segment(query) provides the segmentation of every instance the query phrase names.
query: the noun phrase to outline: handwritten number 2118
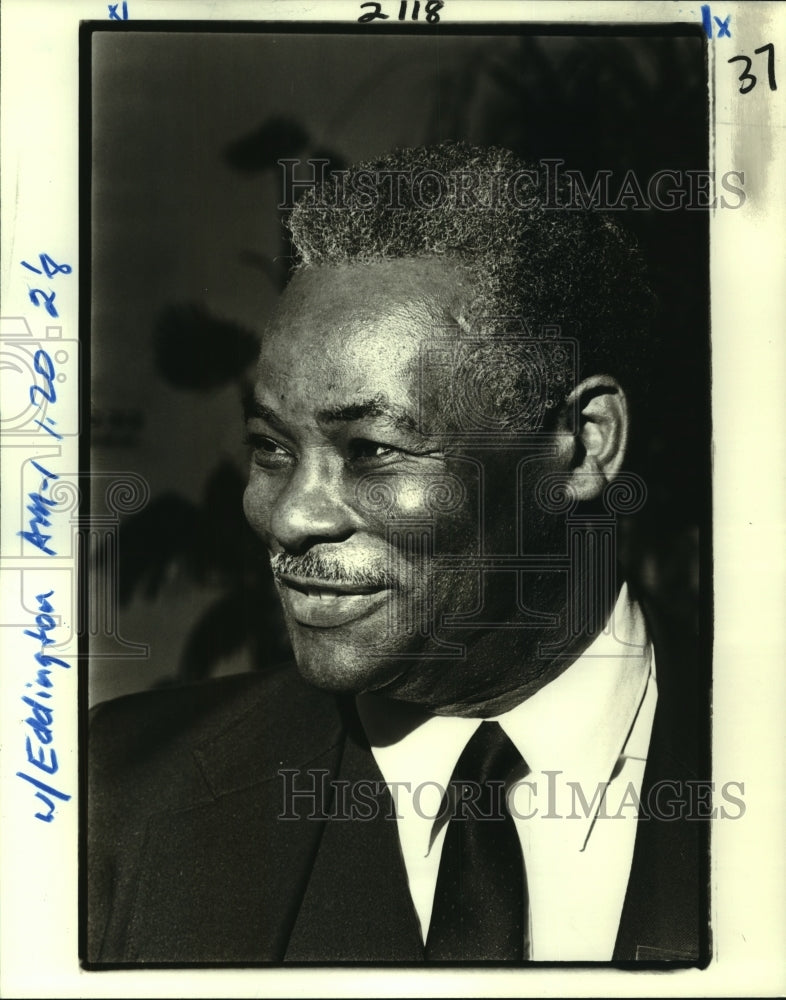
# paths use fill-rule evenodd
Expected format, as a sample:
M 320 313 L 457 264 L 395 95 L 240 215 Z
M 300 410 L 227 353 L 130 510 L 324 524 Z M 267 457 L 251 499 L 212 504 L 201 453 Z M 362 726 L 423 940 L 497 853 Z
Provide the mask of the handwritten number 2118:
M 359 23 L 366 23 L 377 20 L 388 20 L 390 15 L 382 11 L 382 1 L 368 0 L 360 4 L 360 9 L 371 8 L 357 19 Z M 400 22 L 406 20 L 408 16 L 411 20 L 415 21 L 419 20 L 421 9 L 421 0 L 413 0 L 411 12 L 409 10 L 409 0 L 400 0 L 397 18 Z M 431 24 L 437 23 L 441 20 L 439 12 L 445 5 L 444 0 L 428 0 L 424 3 L 425 21 Z

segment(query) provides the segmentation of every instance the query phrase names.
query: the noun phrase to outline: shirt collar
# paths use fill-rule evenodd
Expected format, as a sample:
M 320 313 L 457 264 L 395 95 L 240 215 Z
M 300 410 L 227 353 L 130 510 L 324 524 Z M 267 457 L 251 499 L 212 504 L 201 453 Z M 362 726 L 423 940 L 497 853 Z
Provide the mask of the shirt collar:
M 534 779 L 545 771 L 560 772 L 562 780 L 574 780 L 589 789 L 608 783 L 631 735 L 654 664 L 643 615 L 624 583 L 614 609 L 603 631 L 568 669 L 515 708 L 494 717 L 521 753 Z M 398 739 L 390 740 L 378 698 L 361 695 L 357 700 L 359 714 L 375 758 L 388 787 L 395 783 L 399 820 L 417 828 L 417 839 L 428 854 L 434 816 L 439 808 L 440 790 L 447 788 L 461 752 L 483 719 L 430 715 Z M 590 833 L 600 800 L 577 831 L 582 847 Z M 419 786 L 423 790 L 415 803 L 412 795 Z M 423 789 L 424 783 L 431 783 L 430 790 Z
M 652 657 L 641 610 L 628 594 L 627 585 L 623 585 L 613 612 L 603 631 L 571 666 L 525 701 L 496 718 L 525 759 L 531 771 L 562 770 L 567 777 L 608 779 L 625 745 L 646 689 Z

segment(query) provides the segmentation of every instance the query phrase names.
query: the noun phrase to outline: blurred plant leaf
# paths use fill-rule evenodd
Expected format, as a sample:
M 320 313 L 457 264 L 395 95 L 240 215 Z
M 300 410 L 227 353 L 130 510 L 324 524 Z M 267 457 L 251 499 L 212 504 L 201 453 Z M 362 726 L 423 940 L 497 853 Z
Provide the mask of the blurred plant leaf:
M 173 570 L 180 570 L 190 575 L 196 551 L 198 512 L 196 505 L 175 493 L 166 493 L 154 498 L 146 508 L 126 519 L 120 526 L 118 542 L 121 570 L 118 597 L 121 605 L 126 604 L 138 593 L 150 600 L 157 597 L 166 579 L 170 577 Z
M 327 160 L 328 162 L 325 168 L 326 175 L 334 171 L 346 169 L 349 165 L 348 161 L 340 154 L 331 148 L 323 147 L 316 147 L 309 154 L 309 159 Z
M 253 585 L 258 583 L 269 567 L 267 550 L 259 537 L 250 527 L 243 513 L 242 504 L 246 478 L 232 461 L 224 460 L 211 474 L 206 485 L 203 503 L 200 508 L 197 544 L 198 548 L 198 561 L 195 567 L 198 581 L 208 583 L 221 583 L 232 588 L 238 584 Z
M 255 589 L 242 588 L 227 592 L 210 605 L 193 627 L 182 650 L 178 671 L 178 679 L 191 681 L 207 678 L 219 663 L 247 648 L 251 651 L 253 663 L 259 668 L 275 664 L 288 656 L 289 648 L 278 602 L 273 594 L 261 593 Z
M 168 383 L 180 389 L 209 390 L 238 379 L 255 358 L 258 350 L 258 338 L 253 332 L 233 321 L 217 318 L 202 304 L 188 303 L 167 306 L 161 312 L 155 326 L 153 338 L 155 361 L 161 375 Z
M 274 259 L 263 253 L 245 248 L 238 254 L 241 262 L 254 268 L 264 274 L 278 290 L 282 291 L 286 283 L 288 275 L 288 268 L 281 258 Z
M 184 645 L 180 659 L 178 674 L 181 679 L 200 680 L 208 677 L 217 663 L 241 650 L 248 643 L 248 622 L 239 613 L 238 593 L 231 591 L 212 603 L 192 628 Z
M 230 167 L 238 171 L 248 173 L 257 173 L 275 167 L 279 159 L 297 157 L 306 147 L 309 140 L 308 134 L 301 124 L 292 119 L 284 117 L 270 117 L 257 129 L 231 142 L 224 148 L 224 158 Z

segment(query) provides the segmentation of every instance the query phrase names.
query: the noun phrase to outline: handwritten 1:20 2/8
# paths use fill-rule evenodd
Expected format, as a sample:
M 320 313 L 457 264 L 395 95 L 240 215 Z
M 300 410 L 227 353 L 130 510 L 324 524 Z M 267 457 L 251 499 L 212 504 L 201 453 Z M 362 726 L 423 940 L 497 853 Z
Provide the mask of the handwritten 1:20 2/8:
M 30 515 L 27 530 L 19 531 L 18 535 L 47 555 L 56 555 L 56 551 L 48 545 L 52 536 L 43 533 L 42 528 L 48 528 L 52 526 L 51 516 L 58 501 L 47 495 L 50 484 L 60 478 L 58 474 L 47 469 L 37 461 L 31 459 L 31 465 L 43 476 L 38 490 L 28 493 L 29 503 L 26 508 Z M 42 407 L 43 420 L 36 418 L 35 423 L 57 440 L 62 440 L 62 436 L 54 428 L 58 422 L 52 417 L 47 416 L 45 407 L 58 401 L 54 383 L 57 376 L 52 358 L 45 349 L 39 349 L 34 356 L 34 369 L 43 379 L 43 385 L 36 383 L 30 386 L 29 393 L 31 404 Z

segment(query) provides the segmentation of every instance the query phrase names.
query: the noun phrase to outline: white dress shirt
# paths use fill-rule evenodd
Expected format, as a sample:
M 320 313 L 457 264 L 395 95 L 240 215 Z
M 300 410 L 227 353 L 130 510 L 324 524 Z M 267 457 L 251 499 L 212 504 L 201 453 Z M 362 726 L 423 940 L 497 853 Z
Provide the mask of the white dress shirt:
M 611 960 L 628 881 L 637 825 L 638 803 L 657 696 L 653 656 L 641 611 L 624 586 L 605 629 L 568 669 L 515 708 L 492 718 L 500 724 L 528 764 L 529 772 L 508 790 L 508 804 L 515 821 L 523 852 L 530 905 L 530 959 L 540 961 L 606 961 Z M 459 757 L 482 719 L 433 715 L 396 742 L 384 746 L 376 736 L 374 699 L 359 697 L 358 708 L 373 754 L 396 803 L 399 838 L 411 894 L 424 942 L 427 937 L 447 821 L 434 821 Z

